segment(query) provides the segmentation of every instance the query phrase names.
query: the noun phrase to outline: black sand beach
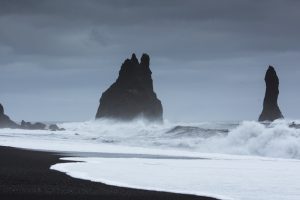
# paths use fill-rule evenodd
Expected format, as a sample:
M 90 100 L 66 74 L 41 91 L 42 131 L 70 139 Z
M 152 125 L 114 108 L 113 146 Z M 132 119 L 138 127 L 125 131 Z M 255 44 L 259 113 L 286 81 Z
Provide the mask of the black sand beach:
M 104 184 L 72 178 L 62 173 L 55 171 L 49 169 L 51 165 L 64 161 L 58 160 L 61 156 L 56 153 L 42 152 L 6 147 L 0 147 L 0 200 L 29 199 L 38 199 L 42 200 L 49 199 L 73 200 L 82 199 L 87 200 L 91 199 L 120 200 L 126 199 L 135 200 L 161 200 L 212 200 L 213 198 L 195 196 L 170 193 L 141 190 L 110 186 Z

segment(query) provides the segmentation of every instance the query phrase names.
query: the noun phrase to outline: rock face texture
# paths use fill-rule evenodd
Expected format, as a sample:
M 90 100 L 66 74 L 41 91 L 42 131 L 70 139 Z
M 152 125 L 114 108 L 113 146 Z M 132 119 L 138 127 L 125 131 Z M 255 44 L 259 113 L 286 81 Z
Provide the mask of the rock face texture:
M 157 97 L 153 89 L 152 73 L 149 66 L 150 64 L 150 58 L 147 54 L 143 54 L 140 63 L 133 53 L 131 59 L 126 59 L 124 63 L 123 63 L 119 72 L 119 76 L 115 82 L 102 94 L 100 101 L 100 105 L 96 114 L 96 118 L 109 118 L 128 121 L 138 117 L 142 117 L 150 121 L 162 121 L 163 110 L 161 102 Z
M 284 118 L 280 110 L 277 102 L 279 93 L 279 79 L 274 68 L 270 65 L 265 75 L 266 91 L 263 106 L 263 110 L 259 118 L 259 121 L 273 121 L 280 118 Z
M 0 128 L 17 128 L 20 126 L 13 121 L 6 115 L 4 113 L 4 109 L 1 103 L 0 106 Z

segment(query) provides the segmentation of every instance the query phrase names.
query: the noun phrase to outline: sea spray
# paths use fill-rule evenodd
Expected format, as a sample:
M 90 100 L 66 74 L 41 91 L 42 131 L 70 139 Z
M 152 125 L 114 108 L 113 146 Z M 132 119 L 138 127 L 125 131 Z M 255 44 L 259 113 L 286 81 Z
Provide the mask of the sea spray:
M 288 128 L 288 123 L 284 122 L 283 121 L 279 123 L 277 122 L 268 126 L 252 121 L 242 122 L 239 126 L 230 131 L 227 136 L 221 137 L 213 137 L 208 140 L 203 142 L 204 147 L 198 147 L 203 151 L 209 148 L 209 152 L 224 153 L 236 154 L 245 155 L 254 155 L 271 157 L 288 158 L 293 158 L 300 159 L 300 129 Z
M 67 130 L 59 132 L 51 131 L 34 131 L 15 129 L 0 129 L 0 143 L 8 142 L 9 144 L 22 145 L 22 140 L 26 139 L 26 141 L 32 140 L 33 144 L 42 143 L 55 143 L 59 144 L 59 150 L 63 149 L 64 145 L 88 145 L 101 146 L 109 144 L 117 149 L 121 146 L 124 147 L 140 147 L 148 149 L 155 149 L 157 153 L 162 150 L 173 150 L 206 153 L 230 154 L 286 158 L 300 159 L 300 130 L 288 126 L 290 122 L 283 120 L 276 121 L 270 124 L 263 124 L 254 121 L 234 122 L 212 122 L 190 123 L 172 123 L 167 121 L 163 124 L 155 124 L 140 120 L 128 123 L 109 120 L 93 120 L 84 122 L 61 123 L 60 126 Z M 68 148 L 68 150 L 78 150 Z

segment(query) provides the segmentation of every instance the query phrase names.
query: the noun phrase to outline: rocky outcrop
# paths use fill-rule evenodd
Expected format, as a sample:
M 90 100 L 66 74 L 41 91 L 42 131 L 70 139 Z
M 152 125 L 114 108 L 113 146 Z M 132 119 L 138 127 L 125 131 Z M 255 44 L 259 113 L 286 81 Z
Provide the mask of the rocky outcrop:
M 45 130 L 46 128 L 46 124 L 40 123 L 42 122 L 37 122 L 32 124 L 31 122 L 25 122 L 23 119 L 21 122 L 21 128 L 23 129 L 38 130 Z
M 300 129 L 300 124 L 295 124 L 297 123 L 293 122 L 289 124 L 289 128 L 291 128 Z
M 5 115 L 3 106 L 2 105 L 1 103 L 0 106 L 0 128 L 18 128 L 19 126 L 18 124 L 13 121 L 6 115 Z
M 48 126 L 46 124 L 39 122 L 34 123 L 28 122 L 24 122 L 26 121 L 22 120 L 20 128 L 24 129 L 35 130 L 44 130 L 59 131 L 66 130 L 62 128 L 59 128 L 56 124 L 52 124 Z
M 163 111 L 161 101 L 157 97 L 153 89 L 152 73 L 149 66 L 150 64 L 150 59 L 147 54 L 143 54 L 140 63 L 133 53 L 131 59 L 126 59 L 124 63 L 123 63 L 119 72 L 119 76 L 115 82 L 102 94 L 100 101 L 100 105 L 96 114 L 96 118 L 109 118 L 123 120 L 131 120 L 138 117 L 142 117 L 145 119 L 152 121 L 162 121 L 163 117 L 162 118 Z
M 56 124 L 52 124 L 50 125 L 49 125 L 48 129 L 52 131 L 62 131 L 66 129 L 62 128 L 59 128 Z
M 274 68 L 270 65 L 265 76 L 266 89 L 264 101 L 263 106 L 263 110 L 259 118 L 259 121 L 273 121 L 280 118 L 284 118 L 280 110 L 277 102 L 279 93 L 279 79 Z
M 52 124 L 48 126 L 46 124 L 39 122 L 34 123 L 26 122 L 23 119 L 20 125 L 13 121 L 6 115 L 4 113 L 4 109 L 1 103 L 0 105 L 0 128 L 17 128 L 21 129 L 38 130 L 46 130 L 57 131 L 66 130 L 62 128 L 59 128 L 56 124 Z

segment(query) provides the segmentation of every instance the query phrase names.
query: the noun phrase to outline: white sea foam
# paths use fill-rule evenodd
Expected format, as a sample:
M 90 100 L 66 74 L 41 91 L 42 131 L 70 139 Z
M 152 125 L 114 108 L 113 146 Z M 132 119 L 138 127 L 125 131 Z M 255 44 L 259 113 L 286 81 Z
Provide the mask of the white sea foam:
M 266 125 L 252 121 L 247 121 L 239 123 L 215 122 L 191 123 L 178 123 L 150 124 L 141 120 L 130 123 L 124 123 L 106 120 L 93 121 L 58 124 L 66 131 L 55 132 L 43 130 L 0 129 L 0 145 L 43 150 L 59 151 L 98 152 L 97 158 L 86 157 L 82 158 L 68 158 L 76 163 L 55 164 L 52 168 L 66 173 L 74 177 L 116 185 L 138 188 L 221 197 L 225 199 L 278 199 L 296 200 L 300 199 L 300 130 L 288 126 L 291 122 L 282 120 Z M 176 156 L 172 160 L 162 156 Z
M 214 152 L 235 154 L 246 155 L 254 155 L 272 157 L 289 158 L 293 158 L 300 159 L 300 129 L 289 128 L 287 123 L 283 121 L 278 121 L 266 127 L 265 125 L 255 122 L 244 122 L 240 125 L 229 132 L 227 136 L 215 137 L 209 138 L 202 143 L 199 147 L 200 151 Z
M 219 156 L 217 158 L 205 159 L 157 159 L 135 158 L 64 158 L 67 160 L 76 161 L 76 163 L 72 163 L 57 164 L 51 167 L 52 169 L 64 172 L 73 177 L 119 186 L 143 189 L 155 190 L 214 197 L 222 199 L 249 200 L 299 200 L 300 196 L 300 160 L 288 160 L 241 158 L 232 158 L 230 159 Z
M 64 146 L 77 145 L 76 151 L 83 144 L 89 145 L 138 147 L 150 149 L 163 150 L 173 150 L 209 153 L 231 154 L 257 156 L 300 159 L 300 129 L 288 128 L 288 121 L 277 121 L 267 126 L 257 122 L 252 121 L 248 121 L 240 123 L 213 123 L 209 122 L 199 123 L 195 123 L 175 124 L 167 122 L 163 124 L 149 124 L 141 120 L 131 123 L 118 123 L 114 121 L 102 120 L 94 121 L 67 123 L 59 124 L 67 130 L 65 131 L 53 132 L 49 131 L 8 129 L 0 129 L 0 144 L 5 145 L 5 143 L 17 146 L 24 147 L 25 140 L 33 143 L 32 148 L 36 148 L 50 150 L 64 150 Z M 53 142 L 60 144 L 60 147 L 51 147 Z
M 287 121 L 279 120 L 267 126 L 254 121 L 247 121 L 240 123 L 213 123 L 209 122 L 199 123 L 179 124 L 165 123 L 164 125 L 154 124 L 148 124 L 143 121 L 139 121 L 132 123 L 116 123 L 113 121 L 105 121 L 78 123 L 72 123 L 62 124 L 63 127 L 72 132 L 80 134 L 79 139 L 92 140 L 96 143 L 107 143 L 119 145 L 165 149 L 173 149 L 188 150 L 207 153 L 218 153 L 261 156 L 285 158 L 293 158 L 300 159 L 300 129 L 289 128 Z

